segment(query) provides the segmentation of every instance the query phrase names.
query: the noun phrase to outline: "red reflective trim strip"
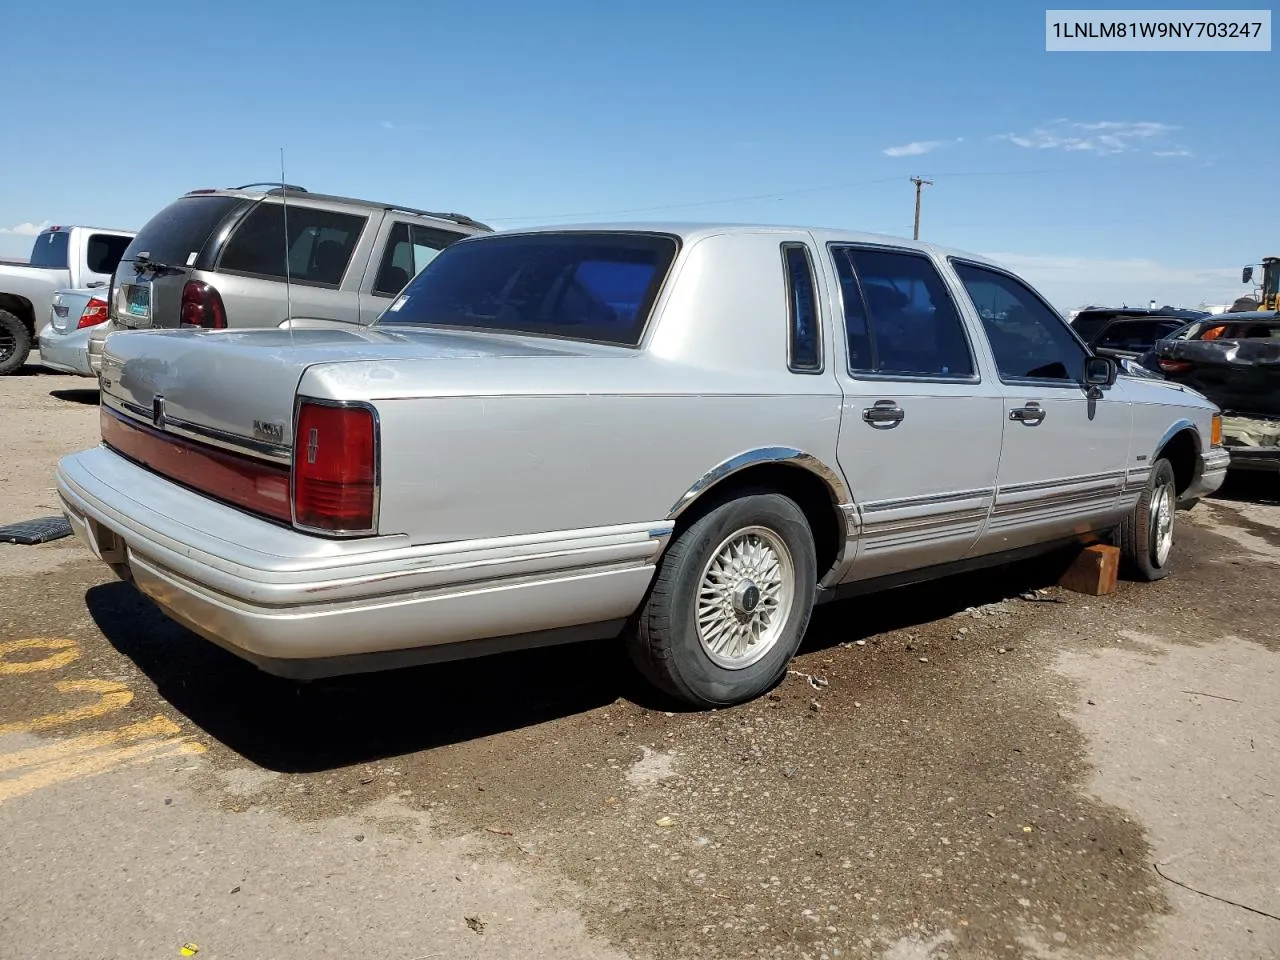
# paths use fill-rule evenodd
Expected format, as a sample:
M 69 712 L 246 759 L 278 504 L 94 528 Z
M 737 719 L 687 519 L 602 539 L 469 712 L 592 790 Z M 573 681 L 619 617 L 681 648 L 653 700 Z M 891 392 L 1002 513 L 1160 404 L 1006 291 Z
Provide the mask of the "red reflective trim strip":
M 128 419 L 103 405 L 100 416 L 102 439 L 109 448 L 165 477 L 201 493 L 248 511 L 288 523 L 292 521 L 289 493 L 289 468 L 253 459 L 165 433 Z

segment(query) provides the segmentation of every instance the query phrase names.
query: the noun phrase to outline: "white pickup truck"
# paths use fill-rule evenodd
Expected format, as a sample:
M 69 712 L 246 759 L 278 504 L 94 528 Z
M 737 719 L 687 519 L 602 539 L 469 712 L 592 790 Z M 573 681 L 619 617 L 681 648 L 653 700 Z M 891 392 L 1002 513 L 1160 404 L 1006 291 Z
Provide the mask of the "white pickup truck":
M 50 226 L 35 237 L 29 262 L 0 261 L 0 375 L 11 374 L 23 366 L 34 342 L 38 323 L 43 323 L 49 316 L 55 293 L 68 288 L 106 288 L 134 232 L 81 226 Z

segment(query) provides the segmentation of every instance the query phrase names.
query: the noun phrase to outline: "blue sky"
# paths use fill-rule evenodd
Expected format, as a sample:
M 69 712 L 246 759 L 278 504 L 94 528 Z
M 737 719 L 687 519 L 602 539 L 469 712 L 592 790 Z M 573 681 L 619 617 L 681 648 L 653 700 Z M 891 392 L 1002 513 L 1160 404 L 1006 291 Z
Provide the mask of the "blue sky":
M 1227 301 L 1241 293 L 1239 266 L 1280 250 L 1280 129 L 1275 122 L 1277 53 L 1046 53 L 1043 7 L 1025 3 L 956 4 L 651 2 L 635 5 L 562 0 L 556 4 L 432 2 L 178 4 L 126 14 L 72 1 L 53 5 L 11 4 L 5 15 L 7 47 L 25 52 L 0 62 L 0 117 L 9 136 L 0 172 L 0 255 L 27 252 L 29 224 L 79 222 L 134 228 L 186 189 L 278 179 L 278 150 L 285 146 L 288 179 L 313 189 L 464 212 L 500 227 L 617 218 L 813 223 L 911 236 L 914 173 L 934 178 L 923 203 L 922 238 L 996 256 L 1028 275 L 1063 309 L 1088 301 Z

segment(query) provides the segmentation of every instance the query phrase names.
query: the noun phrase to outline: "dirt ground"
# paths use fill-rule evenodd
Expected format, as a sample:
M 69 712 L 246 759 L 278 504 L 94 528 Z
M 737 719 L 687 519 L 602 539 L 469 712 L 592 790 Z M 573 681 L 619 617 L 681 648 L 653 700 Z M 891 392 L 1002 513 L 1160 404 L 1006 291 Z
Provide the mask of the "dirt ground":
M 70 538 L 35 547 L 0 545 L 0 958 L 176 956 L 189 941 L 203 958 L 687 958 L 773 957 L 910 959 L 1280 958 L 1280 480 L 1240 485 L 1180 516 L 1174 570 L 1167 580 L 1092 599 L 1054 588 L 1055 560 L 820 607 L 792 674 L 768 698 L 708 714 L 675 711 L 637 683 L 613 643 L 589 644 L 301 686 L 271 678 L 173 625 Z M 57 513 L 51 474 L 58 456 L 97 442 L 97 396 L 80 379 L 27 372 L 0 382 L 0 524 Z

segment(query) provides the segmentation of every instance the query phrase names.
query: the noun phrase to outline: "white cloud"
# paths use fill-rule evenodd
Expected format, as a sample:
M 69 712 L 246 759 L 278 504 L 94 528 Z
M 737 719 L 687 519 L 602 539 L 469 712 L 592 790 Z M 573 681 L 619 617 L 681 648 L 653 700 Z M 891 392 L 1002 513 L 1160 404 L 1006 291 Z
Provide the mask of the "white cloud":
M 1005 265 L 1026 279 L 1063 312 L 1084 305 L 1146 305 L 1152 298 L 1160 305 L 1193 307 L 1201 303 L 1230 303 L 1247 290 L 1240 282 L 1240 267 L 1177 267 L 1147 258 L 1105 259 L 1071 256 L 988 253 L 988 257 Z
M 892 157 L 918 156 L 929 153 L 952 142 L 948 140 L 931 140 L 929 141 L 915 141 L 901 145 L 888 147 L 882 151 L 885 155 Z
M 383 129 L 389 130 L 393 130 L 397 129 L 395 125 L 392 121 L 384 120 L 379 123 Z
M 1003 139 L 1026 149 L 1060 149 L 1070 151 L 1091 152 L 1102 155 L 1128 152 L 1153 143 L 1170 150 L 1164 142 L 1178 128 L 1169 124 L 1147 121 L 1135 122 L 1117 121 L 1076 122 L 1063 119 L 1057 119 L 1025 133 L 1009 133 L 997 135 L 996 139 Z M 1161 155 L 1190 155 L 1189 152 L 1181 153 L 1167 152 Z
M 30 237 L 36 236 L 51 224 L 47 220 L 38 224 L 30 222 L 25 222 L 17 224 L 11 227 L 0 227 L 0 234 Z
M 1191 151 L 1181 148 L 1153 151 L 1153 155 L 1157 157 L 1189 157 L 1194 155 Z

